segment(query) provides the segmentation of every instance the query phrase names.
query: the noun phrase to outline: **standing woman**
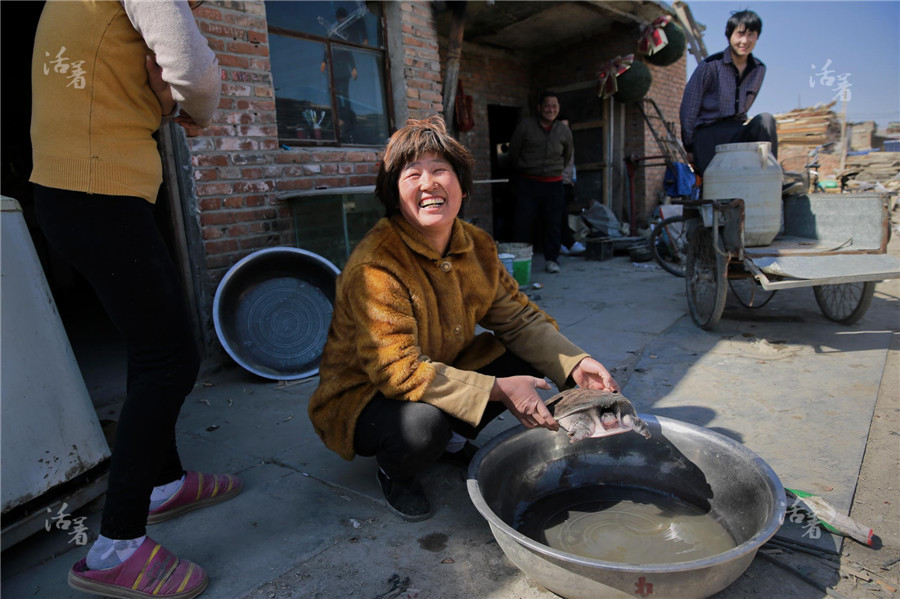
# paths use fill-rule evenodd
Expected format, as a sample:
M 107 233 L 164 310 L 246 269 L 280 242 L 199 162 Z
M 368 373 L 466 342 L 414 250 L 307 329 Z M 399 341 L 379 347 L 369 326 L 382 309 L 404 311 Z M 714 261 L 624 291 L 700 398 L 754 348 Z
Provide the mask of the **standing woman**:
M 407 521 L 424 520 L 431 515 L 430 503 L 416 476 L 440 458 L 466 467 L 476 448 L 467 442 L 506 408 L 526 427 L 560 428 L 535 390 L 551 388 L 542 377 L 547 374 L 559 387 L 572 386 L 612 390 L 619 388 L 605 367 L 560 334 L 556 322 L 529 300 L 500 262 L 494 240 L 484 231 L 457 218 L 463 201 L 472 192 L 472 154 L 447 133 L 442 117 L 410 122 L 389 139 L 376 181 L 376 193 L 387 213 L 356 247 L 338 280 L 334 313 L 320 368 L 320 384 L 310 400 L 309 414 L 316 431 L 328 447 L 349 461 L 356 455 L 376 457 L 377 478 L 390 510 Z M 489 331 L 476 335 L 477 324 Z
M 32 113 L 33 181 L 37 219 L 49 243 L 90 282 L 111 320 L 125 340 L 128 364 L 127 395 L 119 418 L 99 536 L 86 555 L 69 572 L 69 585 L 78 590 L 115 597 L 135 597 L 137 592 L 184 599 L 200 595 L 209 583 L 204 569 L 180 559 L 147 536 L 145 527 L 236 496 L 243 486 L 237 477 L 184 471 L 176 447 L 175 424 L 185 397 L 192 390 L 199 368 L 199 359 L 178 274 L 154 221 L 153 208 L 162 179 L 162 164 L 153 135 L 163 120 L 184 109 L 179 119 L 207 126 L 219 102 L 221 81 L 217 60 L 195 22 L 186 0 L 125 1 L 47 1 L 36 32 L 32 73 L 33 99 Z

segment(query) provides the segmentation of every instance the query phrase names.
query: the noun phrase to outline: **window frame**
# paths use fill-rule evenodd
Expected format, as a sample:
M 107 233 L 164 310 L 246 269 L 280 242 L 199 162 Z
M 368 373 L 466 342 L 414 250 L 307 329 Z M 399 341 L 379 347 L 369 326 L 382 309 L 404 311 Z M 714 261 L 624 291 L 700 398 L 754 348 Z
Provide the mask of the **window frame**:
M 377 13 L 370 11 L 377 19 L 381 32 L 383 42 L 381 48 L 343 40 L 335 40 L 324 35 L 320 36 L 306 32 L 298 31 L 274 25 L 266 18 L 267 34 L 324 44 L 327 56 L 329 96 L 332 114 L 337 114 L 338 106 L 337 92 L 334 79 L 333 45 L 380 55 L 382 60 L 383 70 L 381 74 L 384 97 L 386 123 L 388 136 L 394 131 L 394 116 L 391 80 L 391 63 L 389 54 L 388 29 L 383 6 Z M 280 145 L 304 147 L 357 147 L 370 148 L 383 146 L 383 140 L 372 144 L 353 142 L 341 142 L 340 122 L 334 121 L 334 140 L 326 140 L 277 137 Z M 273 88 L 273 92 L 275 87 L 274 74 L 271 69 L 271 46 L 269 59 Z M 278 123 L 279 115 L 276 107 L 276 126 Z M 372 3 L 366 2 L 367 6 Z

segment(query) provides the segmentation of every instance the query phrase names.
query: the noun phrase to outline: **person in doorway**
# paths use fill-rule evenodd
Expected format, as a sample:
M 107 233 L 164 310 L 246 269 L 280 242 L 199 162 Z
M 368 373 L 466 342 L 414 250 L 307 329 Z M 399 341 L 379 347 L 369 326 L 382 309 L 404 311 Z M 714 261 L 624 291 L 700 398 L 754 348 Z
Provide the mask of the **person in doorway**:
M 761 19 L 754 11 L 746 10 L 733 13 L 727 22 L 725 32 L 729 45 L 726 50 L 710 56 L 698 65 L 685 88 L 680 109 L 680 118 L 682 139 L 697 174 L 702 175 L 714 156 L 716 144 L 767 141 L 771 143 L 771 151 L 777 158 L 777 136 L 775 119 L 770 113 L 762 113 L 747 121 L 747 115 L 762 86 L 766 68 L 752 53 L 762 29 Z
M 99 535 L 87 553 L 69 572 L 69 585 L 78 590 L 113 597 L 159 596 L 186 599 L 202 594 L 209 582 L 205 570 L 186 560 L 181 560 L 146 535 L 146 527 L 231 498 L 242 491 L 242 481 L 231 475 L 213 475 L 183 470 L 176 444 L 176 421 L 185 398 L 195 383 L 200 361 L 179 276 L 154 220 L 153 207 L 162 179 L 162 161 L 152 134 L 182 107 L 181 121 L 207 126 L 219 102 L 221 82 L 217 59 L 199 30 L 188 2 L 177 0 L 124 2 L 46 2 L 37 28 L 32 65 L 32 125 L 34 199 L 37 220 L 50 245 L 88 280 L 125 342 L 127 354 L 127 394 L 118 420 Z
M 515 192 L 516 198 L 516 209 L 514 221 L 515 238 L 517 242 L 534 243 L 533 234 L 536 219 L 540 218 L 546 272 L 559 273 L 558 257 L 561 243 L 561 222 L 560 215 L 565 208 L 563 193 L 562 172 L 573 154 L 573 142 L 571 130 L 557 119 L 560 109 L 558 97 L 553 92 L 545 91 L 539 97 L 536 115 L 525 118 L 516 127 L 511 138 L 509 154 L 516 176 Z
M 570 205 L 574 203 L 576 199 L 575 185 L 576 175 L 576 171 L 574 161 L 574 150 L 562 173 L 563 193 L 564 197 L 562 214 L 561 229 L 561 237 L 560 254 L 565 255 L 578 256 L 586 252 L 585 246 L 574 238 L 574 233 L 569 225 L 569 215 Z M 560 116 L 559 121 L 567 127 L 569 127 L 569 121 L 566 117 Z
M 375 192 L 387 213 L 357 245 L 338 279 L 333 316 L 319 371 L 320 382 L 309 403 L 309 415 L 315 430 L 327 447 L 349 461 L 356 455 L 376 457 L 378 482 L 391 512 L 408 521 L 421 521 L 431 516 L 431 505 L 417 477 L 429 465 L 441 459 L 466 468 L 477 448 L 468 441 L 506 408 L 527 428 L 560 429 L 536 390 L 551 388 L 541 376 L 546 375 L 558 385 L 613 390 L 619 387 L 605 367 L 561 335 L 555 322 L 527 298 L 499 260 L 496 243 L 488 233 L 458 218 L 462 203 L 472 190 L 473 159 L 468 151 L 448 133 L 441 116 L 410 121 L 389 139 L 377 176 Z M 487 330 L 476 335 L 477 325 Z

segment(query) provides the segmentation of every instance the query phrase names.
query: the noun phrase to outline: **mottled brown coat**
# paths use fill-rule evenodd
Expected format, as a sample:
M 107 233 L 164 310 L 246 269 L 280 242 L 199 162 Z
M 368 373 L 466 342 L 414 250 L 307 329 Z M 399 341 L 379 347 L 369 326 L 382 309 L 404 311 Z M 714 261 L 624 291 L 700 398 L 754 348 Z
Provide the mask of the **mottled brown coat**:
M 380 220 L 355 249 L 338 280 L 334 313 L 320 368 L 320 383 L 309 403 L 309 415 L 316 431 L 326 445 L 346 459 L 352 459 L 355 425 L 362 410 L 378 391 L 388 397 L 432 404 L 453 416 L 474 425 L 481 420 L 495 378 L 475 372 L 509 350 L 535 366 L 562 388 L 570 373 L 586 354 L 558 332 L 557 323 L 530 301 L 499 261 L 494 241 L 485 231 L 457 219 L 454 223 L 448 251 L 443 257 L 399 215 Z M 476 333 L 476 324 L 491 332 Z

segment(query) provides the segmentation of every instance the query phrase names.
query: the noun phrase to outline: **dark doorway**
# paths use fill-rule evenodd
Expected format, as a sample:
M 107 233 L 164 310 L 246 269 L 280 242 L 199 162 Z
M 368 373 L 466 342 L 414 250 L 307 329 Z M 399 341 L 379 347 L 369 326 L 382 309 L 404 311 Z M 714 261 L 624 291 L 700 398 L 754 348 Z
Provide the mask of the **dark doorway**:
M 508 179 L 513 175 L 514 165 L 510 164 L 508 152 L 510 139 L 520 118 L 520 108 L 498 105 L 488 105 L 489 138 L 491 167 L 491 179 Z M 515 203 L 511 185 L 507 183 L 493 183 L 492 188 L 493 224 L 494 238 L 500 241 L 513 241 L 513 220 Z

